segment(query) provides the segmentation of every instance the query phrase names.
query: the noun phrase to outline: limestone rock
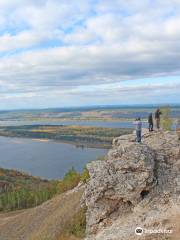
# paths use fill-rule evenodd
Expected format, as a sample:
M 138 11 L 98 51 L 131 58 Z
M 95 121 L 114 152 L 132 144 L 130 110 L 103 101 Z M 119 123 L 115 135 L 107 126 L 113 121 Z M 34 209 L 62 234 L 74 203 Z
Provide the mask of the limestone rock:
M 162 227 L 172 227 L 170 220 L 166 221 L 171 208 L 176 215 L 175 206 L 180 212 L 180 198 L 178 197 L 180 193 L 180 144 L 179 139 L 175 133 L 171 132 L 156 132 L 150 133 L 146 131 L 143 135 L 143 139 L 142 144 L 135 143 L 135 134 L 126 135 L 114 139 L 112 148 L 109 152 L 105 161 L 96 161 L 92 162 L 87 165 L 90 175 L 90 179 L 86 185 L 83 200 L 87 207 L 87 231 L 88 235 L 87 239 L 107 240 L 124 239 L 134 239 L 135 235 L 134 231 L 137 226 L 148 227 L 153 227 L 155 221 Z M 140 239 L 153 239 L 149 234 Z

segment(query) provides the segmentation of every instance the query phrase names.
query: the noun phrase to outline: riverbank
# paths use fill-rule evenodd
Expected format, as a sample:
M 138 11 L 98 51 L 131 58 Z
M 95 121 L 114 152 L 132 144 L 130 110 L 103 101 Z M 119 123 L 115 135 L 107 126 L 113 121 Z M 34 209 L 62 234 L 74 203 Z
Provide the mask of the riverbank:
M 118 136 L 131 133 L 133 129 L 125 128 L 104 128 L 100 127 L 82 126 L 74 126 L 52 125 L 26 125 L 22 126 L 10 126 L 0 127 L 0 136 L 11 137 L 30 138 L 37 141 L 46 141 L 53 140 L 65 143 L 69 143 L 74 145 L 78 147 L 99 148 L 110 148 L 112 143 L 113 138 Z

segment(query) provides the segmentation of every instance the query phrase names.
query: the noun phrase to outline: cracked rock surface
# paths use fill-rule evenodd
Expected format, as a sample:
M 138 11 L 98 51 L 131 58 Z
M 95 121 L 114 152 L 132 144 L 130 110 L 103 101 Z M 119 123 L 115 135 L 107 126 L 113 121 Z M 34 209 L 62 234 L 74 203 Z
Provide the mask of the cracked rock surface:
M 175 239 L 178 232 L 178 223 L 180 227 L 180 146 L 179 137 L 173 132 L 157 132 L 149 133 L 144 130 L 142 144 L 136 143 L 134 134 L 125 135 L 114 139 L 112 148 L 108 154 L 106 160 L 102 161 L 96 161 L 92 162 L 87 165 L 90 175 L 90 179 L 86 185 L 83 197 L 83 201 L 87 207 L 87 213 L 86 215 L 88 240 L 97 239 L 97 240 L 146 239 Z M 173 233 L 160 234 L 152 235 L 152 233 L 147 233 L 142 236 L 135 235 L 135 229 L 139 226 L 145 229 L 153 229 L 157 228 L 170 229 Z

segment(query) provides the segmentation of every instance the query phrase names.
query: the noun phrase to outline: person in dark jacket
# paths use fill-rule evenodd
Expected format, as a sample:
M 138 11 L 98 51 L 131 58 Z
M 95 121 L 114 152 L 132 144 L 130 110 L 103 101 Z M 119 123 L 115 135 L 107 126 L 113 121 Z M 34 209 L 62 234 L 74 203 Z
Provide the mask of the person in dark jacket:
M 162 114 L 159 108 L 155 111 L 155 114 L 156 126 L 158 130 L 160 127 L 160 115 Z
M 148 117 L 149 131 L 149 132 L 153 131 L 153 116 L 151 112 Z

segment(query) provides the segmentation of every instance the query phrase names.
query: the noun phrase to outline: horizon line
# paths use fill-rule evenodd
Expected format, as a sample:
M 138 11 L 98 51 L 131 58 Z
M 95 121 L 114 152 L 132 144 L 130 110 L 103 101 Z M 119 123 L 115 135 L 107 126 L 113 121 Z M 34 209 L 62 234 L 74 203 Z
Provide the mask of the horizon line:
M 75 109 L 92 108 L 98 108 L 113 107 L 117 107 L 115 108 L 122 107 L 145 107 L 143 106 L 152 107 L 165 106 L 176 107 L 180 107 L 180 103 L 159 103 L 141 104 L 137 103 L 139 104 L 107 104 L 89 105 L 72 106 L 68 106 L 58 107 L 59 106 L 54 107 L 50 107 L 34 108 L 23 108 L 5 109 L 0 109 L 0 112 L 13 111 L 30 111 L 43 110 L 60 109 Z

